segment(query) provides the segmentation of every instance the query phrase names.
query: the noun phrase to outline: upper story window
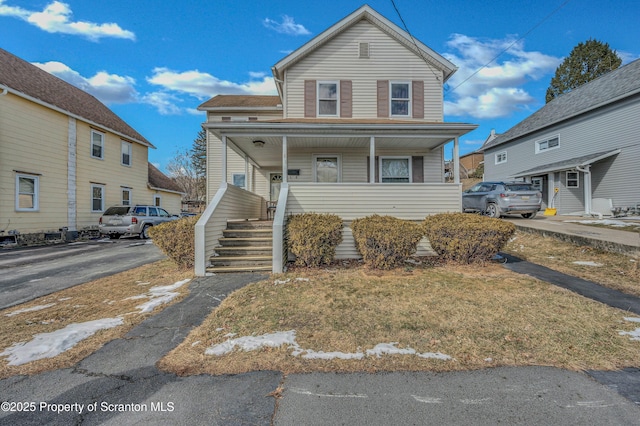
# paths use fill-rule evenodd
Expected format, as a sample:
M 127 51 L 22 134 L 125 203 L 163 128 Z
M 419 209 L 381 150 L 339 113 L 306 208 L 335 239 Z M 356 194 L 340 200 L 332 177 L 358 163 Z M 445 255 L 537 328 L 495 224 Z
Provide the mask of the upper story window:
M 121 146 L 121 164 L 127 166 L 131 166 L 132 150 L 132 145 L 130 142 L 122 141 Z
M 16 211 L 39 211 L 39 176 L 18 174 L 16 176 L 16 197 L 15 204 Z
M 318 82 L 317 92 L 318 106 L 318 116 L 338 116 L 339 112 L 338 110 L 339 98 L 338 82 L 322 82 Z
M 558 135 L 548 139 L 537 141 L 536 140 L 535 152 L 538 153 L 552 149 L 558 148 L 559 146 L 559 139 Z
M 411 106 L 411 84 L 408 82 L 391 82 L 390 87 L 390 110 L 392 116 L 410 116 Z
M 100 159 L 104 159 L 104 134 L 93 130 L 91 132 L 91 157 Z
M 507 152 L 505 151 L 501 151 L 503 152 L 496 153 L 495 156 L 495 164 L 507 163 Z

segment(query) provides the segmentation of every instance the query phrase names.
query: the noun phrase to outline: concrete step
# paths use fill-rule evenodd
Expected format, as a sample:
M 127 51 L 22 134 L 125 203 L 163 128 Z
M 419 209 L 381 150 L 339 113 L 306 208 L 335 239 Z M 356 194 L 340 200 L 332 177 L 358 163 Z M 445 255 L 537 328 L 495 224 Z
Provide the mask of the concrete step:
M 227 266 L 268 266 L 272 265 L 272 256 L 212 256 L 210 260 L 212 267 Z
M 224 238 L 243 238 L 266 237 L 272 237 L 272 228 L 259 228 L 237 229 L 227 229 L 223 231 Z
M 234 220 L 230 221 L 227 221 L 227 230 L 236 229 L 265 229 L 267 228 L 272 229 L 273 225 L 273 221 L 261 220 Z
M 207 272 L 214 273 L 222 273 L 255 272 L 272 272 L 272 265 L 264 266 L 266 265 L 260 266 L 252 265 L 254 266 L 229 266 L 215 267 L 207 268 Z
M 272 246 L 272 237 L 247 237 L 245 238 L 233 237 L 231 238 L 220 238 L 219 243 L 224 247 L 254 246 Z
M 222 247 L 218 247 L 214 249 L 216 253 L 221 256 L 268 256 L 272 255 L 272 246 L 268 245 L 269 246 L 242 246 Z

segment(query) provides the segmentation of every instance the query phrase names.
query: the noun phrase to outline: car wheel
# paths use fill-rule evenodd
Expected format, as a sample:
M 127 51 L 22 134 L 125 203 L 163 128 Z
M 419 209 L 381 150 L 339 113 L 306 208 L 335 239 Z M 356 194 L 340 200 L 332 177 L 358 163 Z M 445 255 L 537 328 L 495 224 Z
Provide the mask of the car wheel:
M 119 239 L 121 236 L 121 234 L 109 234 L 109 238 L 112 239 Z
M 149 229 L 151 225 L 145 225 L 143 228 L 141 233 L 140 234 L 140 238 L 143 239 L 147 239 L 149 238 L 148 233 L 148 229 Z
M 494 218 L 499 218 L 501 214 L 500 209 L 495 203 L 490 203 L 487 205 L 486 212 L 487 216 Z
M 531 212 L 533 213 L 526 213 L 521 215 L 523 218 L 528 219 L 532 219 L 536 216 L 536 212 Z

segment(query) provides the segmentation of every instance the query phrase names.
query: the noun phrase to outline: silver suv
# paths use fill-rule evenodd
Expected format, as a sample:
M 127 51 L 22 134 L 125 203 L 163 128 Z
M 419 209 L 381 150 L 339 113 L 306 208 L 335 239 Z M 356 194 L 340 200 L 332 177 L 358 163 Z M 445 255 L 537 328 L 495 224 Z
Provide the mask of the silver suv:
M 462 193 L 462 207 L 463 211 L 473 211 L 482 213 L 494 218 L 498 218 L 503 214 L 519 214 L 526 218 L 533 218 L 541 209 L 542 195 L 540 191 L 533 187 L 531 183 L 521 182 L 480 182 Z
M 140 238 L 144 239 L 148 238 L 148 229 L 152 226 L 162 223 L 178 219 L 180 217 L 170 215 L 167 211 L 159 207 L 144 205 L 136 205 L 132 206 L 113 206 L 108 208 L 104 213 L 99 220 L 99 230 L 101 235 L 107 235 L 113 239 L 119 238 L 123 235 L 139 235 Z

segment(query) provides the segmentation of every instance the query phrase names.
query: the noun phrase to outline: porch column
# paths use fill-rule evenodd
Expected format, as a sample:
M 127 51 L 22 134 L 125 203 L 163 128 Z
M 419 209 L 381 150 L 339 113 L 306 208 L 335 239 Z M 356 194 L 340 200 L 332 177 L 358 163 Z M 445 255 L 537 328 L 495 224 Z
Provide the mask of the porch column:
M 454 137 L 453 158 L 453 163 L 454 183 L 460 184 L 460 176 L 459 153 L 459 142 L 458 137 Z
M 591 181 L 590 164 L 582 167 L 579 166 L 575 168 L 579 171 L 583 173 L 584 179 L 584 202 L 585 210 L 584 214 L 587 216 L 592 214 L 592 202 L 591 185 Z
M 288 181 L 288 157 L 287 136 L 283 134 L 282 143 L 282 183 L 287 183 Z
M 375 166 L 376 168 L 375 159 L 375 137 L 371 136 L 370 139 L 370 144 L 369 165 L 369 182 L 371 183 L 375 183 Z
M 245 164 L 244 163 L 245 185 L 245 190 L 249 190 L 250 186 L 249 185 L 249 163 L 248 156 L 245 154 L 244 160 Z
M 221 183 L 226 184 L 227 182 L 227 136 L 223 134 L 222 139 L 221 168 L 222 177 L 221 182 Z

